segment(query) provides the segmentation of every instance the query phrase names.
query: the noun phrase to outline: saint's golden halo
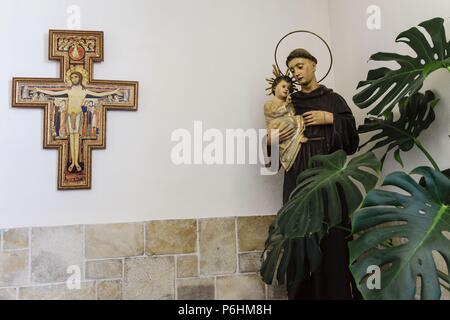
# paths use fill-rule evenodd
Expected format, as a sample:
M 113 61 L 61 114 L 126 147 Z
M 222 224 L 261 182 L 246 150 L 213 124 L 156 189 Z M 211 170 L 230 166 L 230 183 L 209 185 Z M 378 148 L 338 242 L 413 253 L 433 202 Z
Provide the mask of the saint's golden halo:
M 274 56 L 276 68 L 277 67 L 279 71 L 280 69 L 277 58 L 278 49 L 280 45 L 285 39 L 293 34 L 298 33 L 306 33 L 311 34 L 315 36 L 321 40 L 325 45 L 329 53 L 330 57 L 330 65 L 325 75 L 317 82 L 319 83 L 323 81 L 329 74 L 331 71 L 333 64 L 333 55 L 330 47 L 328 44 L 322 37 L 315 33 L 311 31 L 305 30 L 297 30 L 289 33 L 282 37 L 276 46 Z

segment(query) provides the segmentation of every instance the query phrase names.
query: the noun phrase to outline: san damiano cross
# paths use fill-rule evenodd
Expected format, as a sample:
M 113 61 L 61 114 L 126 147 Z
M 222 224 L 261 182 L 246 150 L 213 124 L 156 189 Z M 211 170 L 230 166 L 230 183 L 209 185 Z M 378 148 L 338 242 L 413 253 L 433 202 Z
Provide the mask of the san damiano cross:
M 21 108 L 36 107 L 44 108 L 44 148 L 59 150 L 58 173 L 58 189 L 62 190 L 71 189 L 91 189 L 91 154 L 93 149 L 104 149 L 106 137 L 106 110 L 137 110 L 138 88 L 138 82 L 97 80 L 93 79 L 93 63 L 103 61 L 103 32 L 49 30 L 49 59 L 60 61 L 60 78 L 13 78 L 12 106 Z

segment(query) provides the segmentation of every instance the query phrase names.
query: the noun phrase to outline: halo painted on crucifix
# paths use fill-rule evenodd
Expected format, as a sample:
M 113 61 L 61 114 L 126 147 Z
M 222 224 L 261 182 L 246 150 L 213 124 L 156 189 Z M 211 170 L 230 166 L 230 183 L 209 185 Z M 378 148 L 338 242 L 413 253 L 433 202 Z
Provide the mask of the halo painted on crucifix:
M 58 189 L 62 190 L 75 189 L 91 189 L 91 157 L 93 149 L 104 149 L 106 145 L 106 110 L 137 110 L 138 92 L 138 82 L 130 81 L 119 81 L 97 80 L 93 79 L 93 63 L 103 61 L 103 32 L 49 30 L 49 59 L 60 61 L 60 78 L 13 78 L 12 106 L 22 108 L 35 107 L 44 108 L 44 149 L 59 149 L 58 174 Z

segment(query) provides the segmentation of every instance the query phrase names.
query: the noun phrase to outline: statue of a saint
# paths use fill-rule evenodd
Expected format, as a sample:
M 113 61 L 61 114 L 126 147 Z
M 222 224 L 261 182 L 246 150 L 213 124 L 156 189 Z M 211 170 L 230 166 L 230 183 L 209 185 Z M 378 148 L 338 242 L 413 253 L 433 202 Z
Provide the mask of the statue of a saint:
M 290 53 L 286 61 L 287 66 L 301 88 L 301 90 L 291 95 L 295 114 L 303 117 L 305 125 L 304 136 L 308 139 L 306 143 L 303 143 L 289 171 L 285 172 L 283 188 L 283 202 L 286 203 L 290 194 L 296 186 L 296 179 L 301 172 L 306 169 L 310 158 L 320 154 L 330 154 L 340 149 L 344 150 L 348 155 L 355 153 L 359 143 L 359 139 L 353 114 L 344 99 L 332 90 L 318 83 L 315 75 L 317 59 L 305 49 L 296 49 Z M 320 245 L 323 256 L 321 267 L 306 280 L 299 283 L 293 281 L 296 270 L 296 263 L 295 254 L 293 255 L 287 272 L 288 292 L 289 299 L 352 299 L 359 296 L 348 266 L 349 260 L 347 243 L 349 239 L 349 232 L 342 229 L 332 228 L 329 232 L 321 241 Z M 279 138 L 280 144 L 292 138 L 296 133 L 296 128 L 287 125 L 280 127 Z M 296 248 L 306 253 L 306 243 L 304 239 L 299 239 L 295 244 Z M 350 223 L 346 208 L 343 208 L 343 225 L 350 228 Z

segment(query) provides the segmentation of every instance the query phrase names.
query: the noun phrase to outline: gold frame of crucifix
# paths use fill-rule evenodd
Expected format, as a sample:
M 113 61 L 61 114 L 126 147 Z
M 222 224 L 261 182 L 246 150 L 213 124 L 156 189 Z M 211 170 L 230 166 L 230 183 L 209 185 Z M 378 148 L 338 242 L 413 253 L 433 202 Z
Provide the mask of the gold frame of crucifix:
M 44 149 L 58 149 L 58 190 L 90 189 L 92 177 L 92 149 L 106 149 L 106 115 L 108 110 L 125 110 L 136 111 L 138 99 L 138 81 L 120 81 L 98 80 L 93 78 L 93 70 L 94 62 L 102 62 L 104 55 L 104 34 L 100 31 L 56 30 L 49 30 L 48 59 L 58 61 L 60 65 L 59 78 L 29 78 L 15 77 L 12 81 L 12 106 L 20 108 L 44 108 L 44 126 L 43 145 Z

